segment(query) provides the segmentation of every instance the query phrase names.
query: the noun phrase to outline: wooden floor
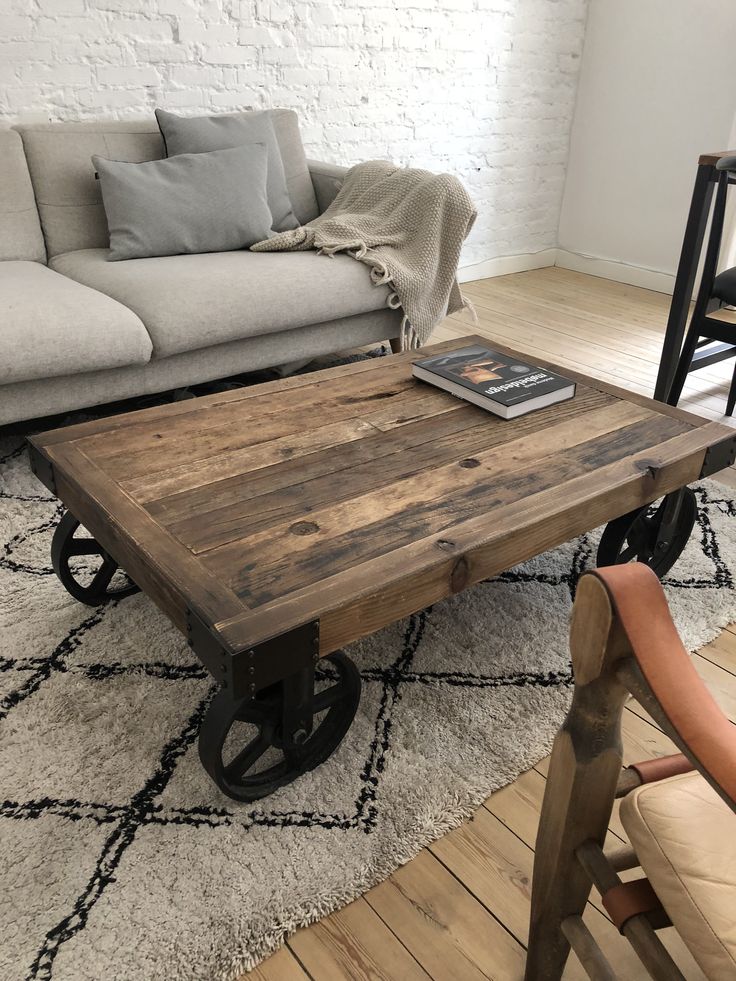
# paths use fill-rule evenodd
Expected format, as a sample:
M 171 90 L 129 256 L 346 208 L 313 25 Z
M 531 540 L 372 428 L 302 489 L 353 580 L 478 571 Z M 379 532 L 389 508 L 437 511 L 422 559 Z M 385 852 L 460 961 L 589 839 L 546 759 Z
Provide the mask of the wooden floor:
M 349 979 L 468 981 L 521 979 L 523 973 L 534 843 L 547 770 L 546 759 L 507 787 L 493 794 L 466 824 L 434 843 L 391 877 L 352 904 L 291 937 L 288 944 L 247 976 L 251 981 L 343 981 Z M 473 332 L 502 341 L 530 355 L 540 354 L 606 380 L 649 395 L 653 389 L 669 298 L 663 295 L 554 267 L 466 284 L 463 290 L 476 306 L 478 325 L 465 316 L 448 318 L 432 339 L 441 340 Z M 732 721 L 736 721 L 736 625 L 694 657 L 697 668 Z M 722 422 L 731 362 L 691 374 L 681 405 Z M 584 919 L 625 981 L 647 977 L 626 942 L 621 940 L 594 893 Z M 627 763 L 673 752 L 673 746 L 641 708 L 632 702 L 625 712 L 624 738 Z M 703 977 L 671 928 L 661 934 L 689 980 Z M 587 977 L 572 955 L 565 978 Z M 613 840 L 625 837 L 615 810 L 609 833 Z M 730 470 L 719 478 L 736 487 L 736 471 Z

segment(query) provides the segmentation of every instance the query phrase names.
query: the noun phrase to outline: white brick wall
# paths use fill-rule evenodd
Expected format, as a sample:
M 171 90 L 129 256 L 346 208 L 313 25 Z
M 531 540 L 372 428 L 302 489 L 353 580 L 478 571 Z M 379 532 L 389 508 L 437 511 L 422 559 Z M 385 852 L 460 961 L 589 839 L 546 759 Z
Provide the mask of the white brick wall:
M 285 105 L 299 110 L 308 155 L 341 163 L 379 157 L 458 174 L 478 205 L 479 217 L 464 254 L 464 264 L 555 247 L 587 0 L 0 0 L 0 126 L 22 121 L 139 116 L 158 106 L 191 112 Z

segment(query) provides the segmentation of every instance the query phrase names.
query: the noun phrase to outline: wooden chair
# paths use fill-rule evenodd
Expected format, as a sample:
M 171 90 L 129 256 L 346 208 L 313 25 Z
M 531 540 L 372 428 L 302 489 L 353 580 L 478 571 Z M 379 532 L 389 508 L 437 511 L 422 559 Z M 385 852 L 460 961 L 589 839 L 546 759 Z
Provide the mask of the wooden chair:
M 736 306 L 736 266 L 716 274 L 722 239 L 728 187 L 736 178 L 736 156 L 722 157 L 716 164 L 719 174 L 709 236 L 700 284 L 694 308 L 667 401 L 673 405 L 677 405 L 689 372 L 736 356 L 736 324 L 713 318 L 709 314 L 727 305 Z M 736 372 L 735 370 L 727 399 L 726 415 L 731 417 L 736 401 Z
M 657 575 L 643 564 L 633 563 L 596 570 L 581 577 L 574 606 L 570 635 L 575 684 L 572 708 L 555 740 L 536 845 L 526 981 L 555 981 L 561 977 L 571 946 L 591 978 L 608 981 L 617 977 L 581 918 L 591 889 L 595 885 L 613 922 L 632 945 L 651 977 L 665 981 L 684 978 L 655 931 L 673 923 L 706 976 L 721 981 L 736 977 L 736 728 L 723 714 L 706 689 L 676 631 Z M 631 692 L 681 750 L 680 754 L 622 769 L 621 716 Z M 606 853 L 603 845 L 615 797 L 623 797 L 620 816 L 632 846 Z M 641 868 L 644 875 L 622 883 L 618 871 Z

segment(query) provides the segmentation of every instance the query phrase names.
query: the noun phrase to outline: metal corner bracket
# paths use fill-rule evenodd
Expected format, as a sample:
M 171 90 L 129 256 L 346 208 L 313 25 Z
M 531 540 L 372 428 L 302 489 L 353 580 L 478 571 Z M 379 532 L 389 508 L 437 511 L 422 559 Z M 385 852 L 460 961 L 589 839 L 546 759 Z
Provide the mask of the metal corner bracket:
M 186 632 L 188 645 L 214 678 L 224 686 L 230 688 L 234 698 L 256 697 L 257 692 L 314 664 L 319 658 L 319 620 L 311 621 L 252 647 L 237 651 L 229 650 L 221 638 L 196 611 L 186 608 Z
M 49 491 L 56 496 L 57 492 L 54 471 L 52 463 L 38 449 L 33 443 L 29 441 L 28 446 L 29 457 L 31 469 L 34 474 Z
M 730 436 L 707 448 L 699 476 L 701 479 L 712 475 L 736 463 L 736 434 Z

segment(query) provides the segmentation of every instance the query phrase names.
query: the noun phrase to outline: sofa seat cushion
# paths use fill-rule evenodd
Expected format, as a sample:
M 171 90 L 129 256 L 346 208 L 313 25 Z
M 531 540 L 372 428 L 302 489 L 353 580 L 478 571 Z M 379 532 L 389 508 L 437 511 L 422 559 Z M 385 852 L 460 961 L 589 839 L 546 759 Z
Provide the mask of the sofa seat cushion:
M 373 285 L 367 266 L 345 255 L 330 257 L 312 252 L 278 253 L 256 253 L 241 251 L 137 259 L 107 262 L 108 250 L 96 249 L 73 252 L 54 257 L 50 264 L 56 270 L 125 304 L 139 316 L 152 338 L 155 357 L 159 358 L 252 336 L 258 336 L 370 312 L 387 306 L 388 287 Z
M 129 309 L 107 296 L 67 278 L 35 261 L 0 261 L 0 342 L 2 346 L 0 361 L 0 384 L 4 384 L 127 366 L 144 364 L 150 360 L 152 347 L 150 338 L 139 318 Z
M 621 819 L 643 869 L 677 930 L 707 977 L 715 979 L 736 978 L 736 816 L 699 773 L 688 773 L 656 783 L 645 784 L 623 799 L 620 813 Z

